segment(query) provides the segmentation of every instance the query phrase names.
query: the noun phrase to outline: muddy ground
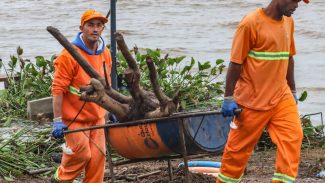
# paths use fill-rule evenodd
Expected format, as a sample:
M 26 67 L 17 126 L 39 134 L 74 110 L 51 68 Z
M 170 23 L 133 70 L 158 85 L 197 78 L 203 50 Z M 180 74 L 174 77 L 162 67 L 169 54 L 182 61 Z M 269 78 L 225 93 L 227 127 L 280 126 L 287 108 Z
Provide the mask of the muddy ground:
M 177 169 L 177 165 L 183 160 L 178 159 L 176 160 L 172 160 L 173 170 L 173 181 L 169 181 L 169 178 L 167 161 L 149 161 L 119 166 L 114 169 L 118 179 L 116 183 L 127 183 L 131 182 L 140 183 L 186 183 L 183 170 Z M 247 167 L 243 182 L 246 183 L 270 183 L 274 171 L 275 153 L 274 149 L 267 151 L 255 152 L 252 156 Z M 315 177 L 316 173 L 325 168 L 325 150 L 321 149 L 304 149 L 301 154 L 301 161 L 299 171 L 299 176 L 296 183 L 318 183 L 325 182 L 325 179 L 319 179 Z M 190 174 L 193 183 L 215 183 L 216 178 L 211 176 L 200 174 Z M 49 178 L 44 178 L 36 176 L 24 176 L 16 180 L 17 183 L 40 183 L 49 182 Z M 210 156 L 212 155 L 197 159 L 198 160 L 207 160 L 220 161 L 221 156 Z M 105 178 L 105 182 L 110 182 L 109 178 L 108 169 Z M 150 176 L 142 177 L 145 174 L 152 173 L 157 171 L 158 173 Z M 75 183 L 82 182 L 77 180 L 76 179 Z M 6 181 L 0 181 L 1 183 Z

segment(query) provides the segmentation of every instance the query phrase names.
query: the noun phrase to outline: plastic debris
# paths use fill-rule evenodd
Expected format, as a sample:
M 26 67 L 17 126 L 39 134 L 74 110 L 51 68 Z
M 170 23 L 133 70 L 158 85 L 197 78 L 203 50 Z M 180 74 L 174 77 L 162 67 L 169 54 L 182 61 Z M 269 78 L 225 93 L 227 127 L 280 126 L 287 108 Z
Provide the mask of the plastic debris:
M 321 170 L 316 176 L 316 177 L 321 178 L 325 178 L 325 170 Z

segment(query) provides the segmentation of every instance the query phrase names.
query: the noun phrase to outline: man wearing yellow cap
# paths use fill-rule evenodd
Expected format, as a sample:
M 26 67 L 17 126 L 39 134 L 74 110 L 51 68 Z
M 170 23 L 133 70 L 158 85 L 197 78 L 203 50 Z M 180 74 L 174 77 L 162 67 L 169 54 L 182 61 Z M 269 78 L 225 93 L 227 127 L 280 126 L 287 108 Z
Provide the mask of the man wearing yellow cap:
M 105 122 L 104 118 L 106 111 L 100 107 L 93 103 L 87 103 L 80 100 L 79 90 L 80 86 L 89 84 L 91 79 L 87 74 L 72 57 L 67 50 L 63 50 L 54 62 L 55 72 L 52 86 L 54 121 L 52 135 L 56 138 L 63 138 L 63 129 L 69 128 L 69 130 L 88 127 L 98 125 L 103 125 Z M 63 154 L 62 161 L 51 181 L 54 182 L 72 182 L 84 170 L 84 177 L 83 182 L 90 183 L 98 183 L 103 182 L 105 163 L 105 138 L 103 129 L 72 133 L 65 135 L 65 145 L 63 145 Z M 105 27 L 104 24 L 108 22 L 107 18 L 95 10 L 86 10 L 81 17 L 80 27 L 80 31 L 72 43 L 77 50 L 101 76 L 110 82 L 110 74 L 112 62 L 110 53 L 105 44 L 101 34 Z
M 260 8 L 244 17 L 237 28 L 233 41 L 231 55 L 231 61 L 227 73 L 225 95 L 222 110 L 224 116 L 233 116 L 236 109 L 241 108 L 242 112 L 236 116 L 232 125 L 224 151 L 222 159 L 222 165 L 218 176 L 217 183 L 240 183 L 247 163 L 250 156 L 264 129 L 267 129 L 272 140 L 277 146 L 276 164 L 272 182 L 276 182 L 293 183 L 298 174 L 298 170 L 300 158 L 300 147 L 303 139 L 303 135 L 297 107 L 297 99 L 295 95 L 294 64 L 293 57 L 296 53 L 294 38 L 294 25 L 292 15 L 298 6 L 298 3 L 302 0 L 272 0 L 266 8 Z M 305 4 L 310 2 L 308 0 L 304 0 Z

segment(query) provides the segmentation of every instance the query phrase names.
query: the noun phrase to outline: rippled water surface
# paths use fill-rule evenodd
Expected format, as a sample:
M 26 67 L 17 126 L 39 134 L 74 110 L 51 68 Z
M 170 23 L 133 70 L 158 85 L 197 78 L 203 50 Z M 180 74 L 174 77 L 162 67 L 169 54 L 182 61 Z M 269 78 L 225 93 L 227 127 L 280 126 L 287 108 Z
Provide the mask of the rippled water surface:
M 177 0 L 173 1 L 165 0 L 117 0 L 117 29 L 123 32 L 130 48 L 135 44 L 140 48 L 160 48 L 165 52 L 174 55 L 186 55 L 202 60 L 214 60 L 218 58 L 228 60 L 233 34 L 236 26 L 243 16 L 259 7 L 266 6 L 269 0 L 220 0 L 216 1 L 208 0 Z M 46 26 L 55 26 L 70 40 L 74 39 L 78 29 L 81 14 L 85 9 L 94 8 L 106 14 L 110 8 L 110 1 L 88 0 L 73 1 L 69 0 L 0 0 L 0 58 L 7 62 L 10 55 L 15 53 L 16 46 L 24 47 L 24 56 L 31 59 L 37 55 L 42 55 L 48 58 L 54 54 L 58 54 L 63 47 L 46 31 Z M 306 89 L 309 93 L 307 101 L 299 105 L 301 113 L 325 112 L 325 0 L 314 0 L 308 5 L 301 3 L 294 15 L 296 43 L 298 54 L 295 58 L 296 62 L 296 80 L 298 93 Z M 108 43 L 109 25 L 104 35 Z

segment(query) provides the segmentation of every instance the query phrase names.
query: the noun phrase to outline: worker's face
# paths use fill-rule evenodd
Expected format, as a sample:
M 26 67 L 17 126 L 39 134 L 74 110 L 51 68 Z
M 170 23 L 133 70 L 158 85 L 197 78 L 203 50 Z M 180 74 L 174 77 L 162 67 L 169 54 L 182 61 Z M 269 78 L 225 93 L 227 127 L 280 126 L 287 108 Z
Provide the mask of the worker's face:
M 97 42 L 99 39 L 101 34 L 104 29 L 105 26 L 104 26 L 103 22 L 97 19 L 92 19 L 86 22 L 85 22 L 83 26 L 80 26 L 80 29 L 83 33 L 83 37 L 87 40 L 85 41 L 93 42 Z
M 279 0 L 279 6 L 281 7 L 279 7 L 282 14 L 288 17 L 290 17 L 298 7 L 298 3 L 302 0 Z

